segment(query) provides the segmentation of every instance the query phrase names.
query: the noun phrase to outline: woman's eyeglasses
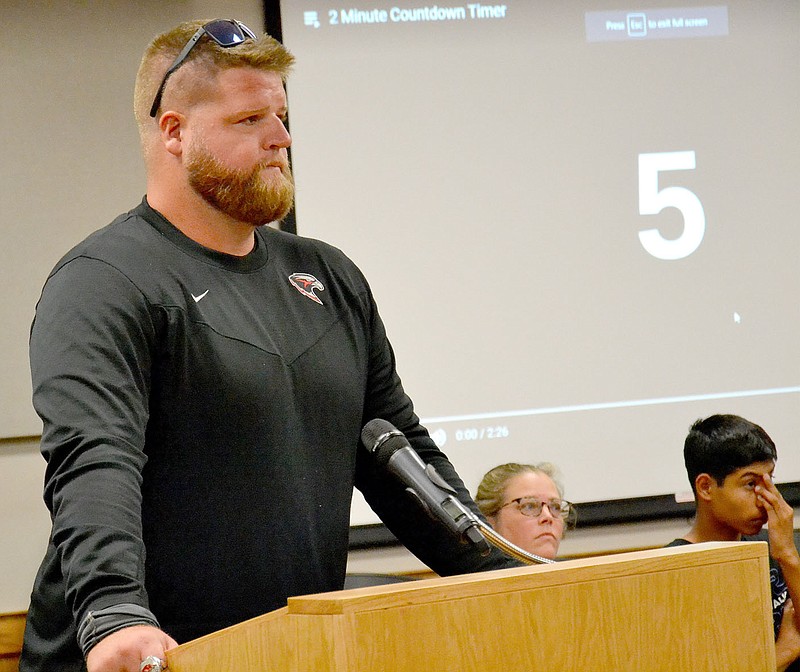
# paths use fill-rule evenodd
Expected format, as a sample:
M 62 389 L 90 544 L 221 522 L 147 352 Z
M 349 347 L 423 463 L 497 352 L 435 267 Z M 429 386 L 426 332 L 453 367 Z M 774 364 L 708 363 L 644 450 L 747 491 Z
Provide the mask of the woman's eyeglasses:
M 189 40 L 166 72 L 156 93 L 150 112 L 150 117 L 156 117 L 168 77 L 181 66 L 204 33 L 214 40 L 220 47 L 227 48 L 235 46 L 243 42 L 247 39 L 256 39 L 255 34 L 247 27 L 237 20 L 225 19 L 218 19 L 205 24 L 199 28 Z
M 565 520 L 568 519 L 572 510 L 572 504 L 568 501 L 555 498 L 543 501 L 532 497 L 520 497 L 505 504 L 500 508 L 505 508 L 506 506 L 515 505 L 522 514 L 529 517 L 538 517 L 542 512 L 545 505 L 553 517 L 559 517 Z

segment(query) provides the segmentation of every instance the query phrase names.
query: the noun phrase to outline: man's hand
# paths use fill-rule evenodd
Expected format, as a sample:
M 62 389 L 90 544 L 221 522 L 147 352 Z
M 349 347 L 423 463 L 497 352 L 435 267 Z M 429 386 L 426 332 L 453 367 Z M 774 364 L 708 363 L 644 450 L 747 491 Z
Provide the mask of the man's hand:
M 144 625 L 136 625 L 116 631 L 104 638 L 93 647 L 89 652 L 86 659 L 88 672 L 139 672 L 139 667 L 142 661 L 148 656 L 156 656 L 163 659 L 165 651 L 176 646 L 177 642 L 160 630 L 152 626 Z
M 768 516 L 768 530 L 770 546 L 770 553 L 778 563 L 782 565 L 786 562 L 798 561 L 798 552 L 794 543 L 794 516 L 792 507 L 786 502 L 775 486 L 770 475 L 764 474 L 763 483 L 756 486 L 755 490 L 759 502 L 764 508 Z

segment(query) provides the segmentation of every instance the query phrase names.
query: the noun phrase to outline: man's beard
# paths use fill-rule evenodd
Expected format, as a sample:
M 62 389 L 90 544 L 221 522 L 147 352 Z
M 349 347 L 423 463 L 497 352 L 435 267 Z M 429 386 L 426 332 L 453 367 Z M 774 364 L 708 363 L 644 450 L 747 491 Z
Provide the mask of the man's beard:
M 239 170 L 227 168 L 204 147 L 195 145 L 192 154 L 187 160 L 188 177 L 190 186 L 208 203 L 223 213 L 236 220 L 255 226 L 259 226 L 280 220 L 290 211 L 293 203 L 294 188 L 293 179 L 288 165 L 281 166 L 281 174 L 266 177 L 262 174 L 265 169 L 272 171 L 267 162 L 259 164 L 251 170 Z

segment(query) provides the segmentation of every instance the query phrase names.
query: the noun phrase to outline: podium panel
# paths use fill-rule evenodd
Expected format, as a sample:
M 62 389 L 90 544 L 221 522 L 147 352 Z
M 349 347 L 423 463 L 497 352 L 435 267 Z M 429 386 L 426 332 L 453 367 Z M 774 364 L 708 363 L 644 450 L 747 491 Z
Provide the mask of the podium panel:
M 418 672 L 429 669 L 477 672 L 533 669 L 615 671 L 626 669 L 672 672 L 680 671 L 774 672 L 775 666 L 767 546 L 764 542 L 728 543 L 719 542 L 568 561 L 558 563 L 291 598 L 287 607 L 187 643 L 166 654 L 171 672 L 261 672 L 268 670 L 279 672 Z

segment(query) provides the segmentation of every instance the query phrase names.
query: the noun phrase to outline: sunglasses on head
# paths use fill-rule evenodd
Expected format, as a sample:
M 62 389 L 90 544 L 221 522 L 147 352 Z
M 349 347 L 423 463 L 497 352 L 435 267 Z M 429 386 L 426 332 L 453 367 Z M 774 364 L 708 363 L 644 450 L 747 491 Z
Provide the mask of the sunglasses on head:
M 197 30 L 183 48 L 166 72 L 156 93 L 150 112 L 150 117 L 156 117 L 168 77 L 181 66 L 191 51 L 203 35 L 207 35 L 217 43 L 220 47 L 227 48 L 235 46 L 243 42 L 247 39 L 256 39 L 256 35 L 246 26 L 237 20 L 227 19 L 218 19 L 207 23 Z

